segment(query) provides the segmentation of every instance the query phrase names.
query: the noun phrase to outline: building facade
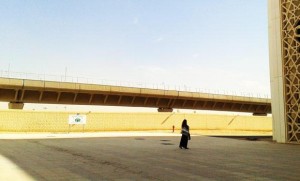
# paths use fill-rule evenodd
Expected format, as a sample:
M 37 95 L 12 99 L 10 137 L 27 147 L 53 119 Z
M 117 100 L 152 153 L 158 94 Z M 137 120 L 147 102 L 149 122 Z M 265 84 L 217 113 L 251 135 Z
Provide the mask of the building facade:
M 287 143 L 293 143 L 300 144 L 300 0 L 269 0 L 269 36 L 270 58 L 270 73 L 272 104 L 273 126 L 273 139 L 278 142 Z

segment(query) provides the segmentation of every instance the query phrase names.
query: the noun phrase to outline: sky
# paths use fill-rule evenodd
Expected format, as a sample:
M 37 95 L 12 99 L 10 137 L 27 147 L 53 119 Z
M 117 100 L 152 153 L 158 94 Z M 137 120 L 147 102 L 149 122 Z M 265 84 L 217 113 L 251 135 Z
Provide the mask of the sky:
M 183 88 L 187 87 L 208 92 L 262 96 L 270 95 L 269 63 L 268 50 L 268 31 L 267 0 L 190 0 L 186 1 L 178 0 L 71 0 L 19 0 L 0 0 L 0 76 L 6 71 L 50 75 L 77 77 L 85 77 L 92 79 L 153 85 L 164 85 L 164 88 L 178 87 Z

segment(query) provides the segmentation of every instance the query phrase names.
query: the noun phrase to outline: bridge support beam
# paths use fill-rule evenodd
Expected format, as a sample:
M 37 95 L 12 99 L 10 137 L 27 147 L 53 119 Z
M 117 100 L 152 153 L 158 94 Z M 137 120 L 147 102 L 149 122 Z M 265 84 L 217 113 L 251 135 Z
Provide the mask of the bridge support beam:
M 267 116 L 267 113 L 254 113 L 251 115 L 256 116 Z
M 271 97 L 273 124 L 273 140 L 282 143 L 293 143 L 300 144 L 300 98 L 300 70 L 299 68 L 300 64 L 299 60 L 300 54 L 300 12 L 299 1 L 291 0 L 268 0 L 269 18 L 269 53 L 271 92 Z
M 173 109 L 171 108 L 158 108 L 158 112 L 173 112 Z
M 24 105 L 24 103 L 20 102 L 9 102 L 8 105 L 9 109 L 23 109 Z

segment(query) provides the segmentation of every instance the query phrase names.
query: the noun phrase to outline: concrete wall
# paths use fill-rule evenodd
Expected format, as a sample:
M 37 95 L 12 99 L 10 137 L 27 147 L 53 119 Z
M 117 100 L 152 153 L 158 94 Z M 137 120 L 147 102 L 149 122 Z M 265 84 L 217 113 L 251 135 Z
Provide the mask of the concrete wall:
M 84 127 L 84 132 L 103 131 L 126 131 L 133 130 L 131 131 L 146 130 L 171 130 L 174 124 L 176 129 L 180 129 L 182 120 L 187 119 L 190 126 L 191 130 L 229 130 L 252 131 L 272 131 L 272 121 L 271 117 L 244 116 L 226 115 L 194 114 L 172 113 L 87 113 L 89 114 L 81 113 L 87 115 L 87 123 Z M 72 132 L 79 132 L 83 130 L 83 125 L 77 125 L 69 126 L 68 121 L 69 114 L 77 114 L 74 112 L 47 112 L 33 111 L 11 110 L 6 110 L 4 111 L 0 111 L 0 132 L 68 132 L 69 130 Z

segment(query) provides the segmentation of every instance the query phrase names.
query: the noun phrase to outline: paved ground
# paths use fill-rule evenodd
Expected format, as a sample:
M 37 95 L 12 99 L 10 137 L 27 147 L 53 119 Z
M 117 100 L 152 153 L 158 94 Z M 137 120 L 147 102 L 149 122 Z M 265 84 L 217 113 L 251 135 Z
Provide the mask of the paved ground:
M 267 140 L 261 140 L 253 141 L 242 139 L 200 136 L 194 136 L 189 143 L 190 150 L 182 150 L 178 148 L 178 145 L 180 137 L 176 136 L 160 135 L 155 137 L 148 135 L 142 137 L 142 134 L 132 135 L 126 135 L 123 137 L 103 137 L 67 138 L 53 139 L 59 137 L 59 135 L 50 134 L 41 136 L 47 139 L 20 139 L 4 137 L 0 140 L 0 180 L 19 180 L 23 181 L 28 180 L 49 180 L 53 181 L 66 180 L 77 181 L 88 180 L 163 180 L 238 180 L 300 180 L 300 145 L 277 144 Z

